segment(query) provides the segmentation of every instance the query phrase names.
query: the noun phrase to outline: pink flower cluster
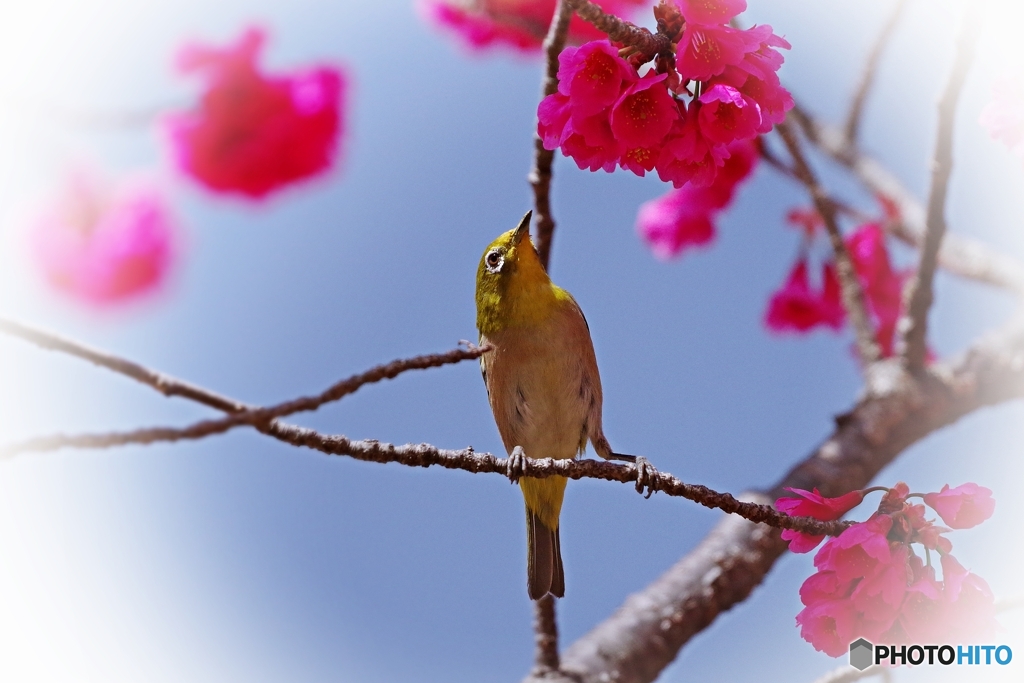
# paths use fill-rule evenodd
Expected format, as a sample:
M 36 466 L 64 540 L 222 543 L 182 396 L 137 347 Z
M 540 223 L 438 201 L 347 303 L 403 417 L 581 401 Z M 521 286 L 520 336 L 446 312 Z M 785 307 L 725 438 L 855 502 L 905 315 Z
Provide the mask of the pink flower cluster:
M 637 230 L 659 258 L 666 259 L 678 256 L 685 249 L 702 245 L 713 241 L 715 234 L 715 218 L 732 200 L 739 183 L 749 176 L 756 165 L 759 155 L 755 139 L 731 143 L 729 147 L 729 156 L 711 184 L 704 187 L 687 182 L 682 188 L 671 190 L 663 196 L 645 203 L 639 209 L 637 220 Z
M 782 121 L 794 102 L 775 74 L 784 60 L 777 48 L 791 47 L 765 24 L 741 31 L 728 26 L 728 21 L 747 6 L 745 0 L 692 0 L 670 8 L 682 14 L 676 60 L 660 59 L 641 77 L 639 65 L 620 57 L 619 50 L 605 40 L 565 49 L 559 57 L 558 92 L 543 99 L 538 108 L 538 133 L 547 149 L 559 148 L 582 169 L 613 171 L 617 166 L 641 175 L 656 169 L 660 178 L 678 188 L 689 182 L 696 186 L 710 185 L 730 154 L 730 144 L 754 139 Z
M 252 198 L 259 198 L 282 186 L 323 172 L 332 165 L 343 126 L 341 102 L 345 86 L 344 75 L 335 67 L 319 67 L 287 76 L 267 76 L 258 69 L 256 61 L 265 39 L 262 30 L 249 28 L 234 46 L 223 49 L 195 46 L 184 48 L 179 59 L 179 68 L 186 73 L 201 72 L 208 82 L 197 110 L 167 116 L 165 123 L 174 160 L 182 171 L 214 191 L 239 193 Z
M 175 253 L 176 225 L 162 196 L 155 186 L 143 180 L 130 180 L 108 190 L 99 179 L 81 170 L 72 176 L 63 194 L 54 201 L 52 207 L 38 218 L 32 229 L 32 244 L 36 260 L 50 284 L 58 290 L 78 300 L 95 305 L 109 305 L 152 291 L 164 281 Z
M 823 545 L 813 560 L 817 571 L 801 585 L 800 596 L 805 608 L 795 617 L 803 638 L 819 650 L 836 657 L 846 653 L 850 642 L 861 637 L 873 642 L 904 643 L 964 642 L 991 635 L 995 629 L 993 595 L 983 578 L 967 571 L 951 554 L 952 543 L 943 535 L 950 530 L 925 519 L 926 506 L 907 502 L 913 495 L 902 481 L 885 492 L 877 511 L 865 522 L 857 523 Z M 952 528 L 971 528 L 989 518 L 995 509 L 990 490 L 970 483 L 951 489 L 946 485 L 940 492 L 923 495 L 924 501 Z M 778 499 L 777 508 L 791 515 L 805 515 L 828 521 L 837 519 L 862 501 L 864 492 L 853 492 L 839 498 L 825 498 L 818 493 L 789 488 L 798 497 Z M 788 531 L 791 551 L 808 552 L 824 539 Z M 930 553 L 937 552 L 943 578 L 937 579 Z M 926 560 L 922 560 L 912 546 L 922 546 Z
M 420 13 L 434 24 L 452 32 L 474 51 L 502 45 L 526 52 L 538 51 L 554 15 L 556 0 L 420 0 L 417 5 Z M 603 37 L 600 31 L 574 14 L 570 24 L 568 38 L 574 44 Z M 597 4 L 609 13 L 627 17 L 637 6 L 644 4 L 647 0 L 600 0 Z
M 992 138 L 999 140 L 1008 146 L 1014 154 L 1024 159 L 1024 81 L 1014 76 L 1004 76 L 995 82 L 993 89 L 993 98 L 983 109 L 980 116 L 980 124 L 987 128 Z
M 859 227 L 846 237 L 845 242 L 866 297 L 875 326 L 878 342 L 885 356 L 893 355 L 896 326 L 902 311 L 902 291 L 910 272 L 897 270 L 892 266 L 886 245 L 885 234 L 880 223 L 869 223 Z M 784 284 L 771 298 L 765 317 L 765 325 L 773 331 L 795 331 L 803 333 L 821 325 L 839 331 L 845 323 L 846 313 L 841 301 L 841 292 L 833 261 L 822 264 L 821 287 L 815 288 L 809 283 L 807 258 L 805 254 L 798 258 Z M 809 211 L 790 212 L 790 221 L 800 226 L 811 238 L 820 224 Z

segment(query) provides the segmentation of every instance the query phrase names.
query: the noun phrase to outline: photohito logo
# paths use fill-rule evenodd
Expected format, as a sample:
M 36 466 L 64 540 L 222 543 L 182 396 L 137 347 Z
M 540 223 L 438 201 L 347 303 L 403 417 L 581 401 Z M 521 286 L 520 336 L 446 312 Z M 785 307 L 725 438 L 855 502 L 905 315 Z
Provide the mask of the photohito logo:
M 1006 645 L 899 645 L 874 645 L 865 639 L 861 638 L 850 644 L 849 663 L 855 668 L 862 671 L 874 664 L 887 663 L 891 666 L 908 664 L 917 666 L 938 664 L 945 665 L 1008 665 L 1012 660 L 1012 649 Z

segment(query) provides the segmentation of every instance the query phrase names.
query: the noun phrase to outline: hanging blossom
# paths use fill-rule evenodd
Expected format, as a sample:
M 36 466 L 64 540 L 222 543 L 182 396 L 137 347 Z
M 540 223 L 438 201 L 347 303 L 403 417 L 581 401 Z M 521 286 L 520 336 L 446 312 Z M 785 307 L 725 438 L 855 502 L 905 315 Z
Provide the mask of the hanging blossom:
M 177 228 L 173 217 L 160 191 L 149 181 L 137 178 L 127 180 L 111 188 L 92 173 L 81 169 L 71 175 L 63 191 L 32 224 L 31 241 L 35 258 L 47 281 L 57 290 L 79 301 L 98 306 L 114 305 L 154 291 L 164 282 L 174 260 Z
M 822 286 L 816 290 L 808 284 L 807 244 L 813 240 L 824 223 L 814 210 L 794 209 L 787 216 L 788 221 L 803 230 L 805 238 L 804 252 L 798 258 L 784 284 L 771 298 L 765 318 L 766 327 L 774 331 L 792 331 L 804 333 L 821 326 L 841 331 L 847 316 L 841 302 L 841 291 L 834 262 L 828 261 L 822 265 Z M 896 327 L 902 312 L 902 290 L 912 271 L 894 269 L 886 245 L 885 232 L 879 222 L 861 225 L 849 234 L 844 240 L 865 296 L 881 350 L 886 357 L 893 356 Z M 882 202 L 888 220 L 894 220 L 892 202 Z
M 765 24 L 741 31 L 727 25 L 730 19 L 747 6 L 745 0 L 703 0 L 676 4 L 663 0 L 654 13 L 679 49 L 675 56 L 661 55 L 642 77 L 636 52 L 627 60 L 607 40 L 566 48 L 559 56 L 558 91 L 542 100 L 538 108 L 538 132 L 546 149 L 560 149 L 583 169 L 612 171 L 620 167 L 641 176 L 656 170 L 661 179 L 681 189 L 687 182 L 695 186 L 709 186 L 729 157 L 731 143 L 752 140 L 782 121 L 794 102 L 776 74 L 784 59 L 778 49 L 791 47 Z
M 730 154 L 711 185 L 703 186 L 687 183 L 680 188 L 671 190 L 663 196 L 645 203 L 639 209 L 637 219 L 637 230 L 659 258 L 666 259 L 678 256 L 686 249 L 711 243 L 715 236 L 715 220 L 720 212 L 731 203 L 738 185 L 751 174 L 759 158 L 756 140 L 733 142 L 729 149 Z
M 196 109 L 167 116 L 164 124 L 175 164 L 186 174 L 215 192 L 236 193 L 252 198 L 260 198 L 286 185 L 324 172 L 334 164 L 340 136 L 344 133 L 343 102 L 346 81 L 343 72 L 335 66 L 319 66 L 284 76 L 268 76 L 257 67 L 257 59 L 265 41 L 264 31 L 250 27 L 233 46 L 221 49 L 190 44 L 180 52 L 178 66 L 183 74 L 200 74 L 205 81 L 205 90 Z
M 822 546 L 813 560 L 817 570 L 800 587 L 800 598 L 805 607 L 795 617 L 803 638 L 817 649 L 835 657 L 848 653 L 849 643 L 861 637 L 873 642 L 906 643 L 965 642 L 990 636 L 996 629 L 992 593 L 983 578 L 966 570 L 951 553 L 953 544 L 943 535 L 950 530 L 925 518 L 926 506 L 907 502 L 917 496 L 902 482 L 886 490 L 877 510 L 867 521 L 854 524 Z M 992 515 L 994 504 L 990 490 L 972 483 L 923 496 L 925 503 L 934 508 L 947 523 L 961 510 L 968 511 L 963 529 L 980 523 Z M 837 498 L 825 498 L 819 493 L 788 488 L 796 497 L 779 498 L 776 508 L 791 515 L 803 515 L 834 521 L 861 502 L 868 491 L 856 491 Z M 789 531 L 790 549 L 796 552 L 810 552 L 825 538 Z M 937 554 L 943 577 L 938 580 L 931 553 Z M 922 550 L 925 560 L 914 549 Z
M 417 7 L 421 15 L 435 25 L 455 35 L 469 48 L 476 51 L 498 46 L 508 46 L 523 52 L 535 52 L 539 50 L 555 12 L 556 0 L 418 0 Z M 570 22 L 568 40 L 574 44 L 601 38 L 603 33 L 574 14 Z M 628 17 L 636 8 L 650 0 L 601 0 L 596 3 L 607 13 Z
M 989 131 L 992 138 L 1000 141 L 1007 145 L 1014 154 L 1024 159 L 1024 82 L 1017 76 L 1004 76 L 996 81 L 993 87 L 993 98 L 983 109 L 980 116 L 980 124 Z

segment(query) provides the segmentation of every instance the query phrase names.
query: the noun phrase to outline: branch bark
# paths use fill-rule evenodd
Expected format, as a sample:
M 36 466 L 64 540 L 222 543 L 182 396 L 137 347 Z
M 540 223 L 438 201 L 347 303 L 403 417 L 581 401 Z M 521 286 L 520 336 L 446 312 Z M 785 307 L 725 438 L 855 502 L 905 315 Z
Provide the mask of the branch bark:
M 883 360 L 871 370 L 866 394 L 849 413 L 837 417 L 836 431 L 811 454 L 765 492 L 747 494 L 747 499 L 767 502 L 779 496 L 784 487 L 818 488 L 831 497 L 864 486 L 904 449 L 933 432 L 982 407 L 1024 397 L 1024 321 L 1018 315 L 1005 329 L 982 338 L 959 358 L 933 365 L 926 375 L 915 377 L 906 373 L 897 359 Z M 648 587 L 629 597 L 617 612 L 569 647 L 561 656 L 562 672 L 583 682 L 651 683 L 673 659 L 688 640 L 711 624 L 718 615 L 745 599 L 766 575 L 786 547 L 775 530 L 732 516 L 724 518 L 694 550 Z
M 661 53 L 671 52 L 671 42 L 668 36 L 660 33 L 653 33 L 646 28 L 638 27 L 611 14 L 605 13 L 600 6 L 588 0 L 564 0 L 579 16 L 606 34 L 612 42 L 620 43 L 630 46 L 643 56 L 644 62 Z
M 777 125 L 777 131 L 784 141 L 793 160 L 793 169 L 797 177 L 806 187 L 818 212 L 822 217 L 831 241 L 836 262 L 836 270 L 841 286 L 842 300 L 854 330 L 858 353 L 864 365 L 869 366 L 879 360 L 882 355 L 867 308 L 866 300 L 851 257 L 838 227 L 835 204 L 819 182 L 804 157 L 800 142 L 789 120 Z
M 919 264 L 905 295 L 905 311 L 898 328 L 901 333 L 902 346 L 901 357 L 910 370 L 923 369 L 927 353 L 928 314 L 934 299 L 933 284 L 940 246 L 946 231 L 945 209 L 949 180 L 953 166 L 952 151 L 956 109 L 962 89 L 973 58 L 980 29 L 980 12 L 968 8 L 959 42 L 953 67 L 939 105 L 937 138 L 928 203 L 926 223 L 927 227 L 920 251 Z
M 555 226 L 550 203 L 550 190 L 554 152 L 545 148 L 541 136 L 535 132 L 534 139 L 534 165 L 528 176 L 528 180 L 534 192 L 534 214 L 536 222 L 536 248 L 542 264 L 548 270 L 552 242 Z M 557 90 L 558 82 L 557 75 L 559 64 L 558 57 L 564 47 L 572 14 L 572 9 L 566 0 L 558 0 L 553 18 L 543 43 L 543 49 L 546 56 L 546 69 L 542 91 L 542 98 L 554 94 Z

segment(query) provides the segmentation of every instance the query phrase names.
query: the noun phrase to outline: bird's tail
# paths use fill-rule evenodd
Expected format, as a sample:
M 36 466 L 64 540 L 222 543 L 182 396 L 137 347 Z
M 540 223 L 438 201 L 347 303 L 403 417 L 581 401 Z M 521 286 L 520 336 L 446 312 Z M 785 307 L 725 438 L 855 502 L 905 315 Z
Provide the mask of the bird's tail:
M 549 592 L 557 597 L 564 597 L 565 586 L 564 573 L 560 549 L 559 528 L 548 528 L 541 520 L 538 515 L 527 507 L 528 577 L 528 592 L 531 600 L 538 600 Z

